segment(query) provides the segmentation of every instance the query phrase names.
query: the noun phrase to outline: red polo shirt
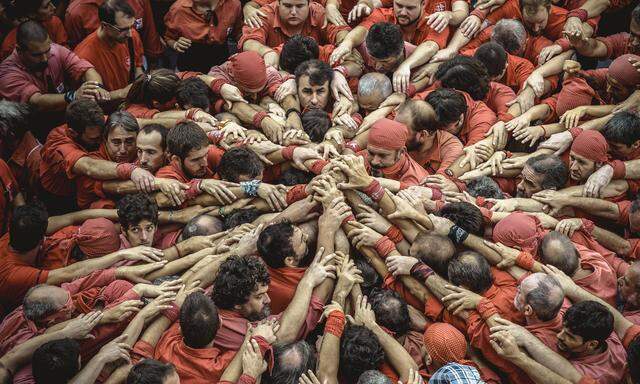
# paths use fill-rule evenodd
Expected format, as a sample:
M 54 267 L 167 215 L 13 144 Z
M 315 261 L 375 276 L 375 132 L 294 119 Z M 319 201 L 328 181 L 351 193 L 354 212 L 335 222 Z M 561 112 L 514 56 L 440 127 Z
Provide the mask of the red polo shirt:
M 78 207 L 81 209 L 85 209 L 92 208 L 97 209 L 102 208 L 107 209 L 111 209 L 115 208 L 115 202 L 106 196 L 102 188 L 103 184 L 103 180 L 98 180 L 82 175 L 76 179 L 77 201 Z M 108 154 L 105 144 L 104 143 L 100 145 L 98 150 L 88 154 L 89 157 L 107 161 L 113 161 Z
M 17 147 L 8 161 L 8 164 L 13 174 L 19 182 L 22 189 L 31 195 L 36 193 L 37 187 L 39 184 L 39 170 L 41 159 L 41 154 L 42 144 L 35 138 L 31 132 L 26 132 Z
M 226 42 L 228 36 L 234 32 L 239 32 L 242 26 L 243 21 L 241 4 L 239 0 L 221 0 L 217 5 L 211 20 L 206 20 L 203 15 L 195 12 L 194 8 L 193 0 L 178 0 L 171 7 L 169 11 L 165 16 L 164 20 L 166 28 L 165 34 L 165 38 L 175 40 L 182 36 L 195 42 L 209 45 L 214 44 L 221 44 Z
M 8 229 L 12 201 L 20 191 L 19 186 L 7 164 L 0 158 L 0 235 L 4 234 Z
M 69 182 L 77 176 L 73 172 L 73 168 L 76 162 L 81 158 L 88 155 L 85 149 L 73 140 L 70 134 L 70 130 L 66 124 L 53 129 L 48 135 L 47 140 L 41 152 L 42 159 L 40 165 L 40 178 L 42 187 L 50 193 L 60 196 L 71 196 L 73 193 L 73 184 Z
M 438 33 L 429 26 L 425 14 L 432 13 L 425 10 L 422 15 L 416 23 L 406 27 L 400 26 L 401 28 L 404 40 L 417 46 L 426 41 L 432 41 L 436 43 L 441 50 L 446 46 L 450 31 L 448 26 L 442 32 Z M 385 22 L 393 24 L 398 24 L 393 8 L 378 8 L 371 13 L 367 18 L 360 23 L 360 26 L 368 29 L 376 23 L 381 22 Z

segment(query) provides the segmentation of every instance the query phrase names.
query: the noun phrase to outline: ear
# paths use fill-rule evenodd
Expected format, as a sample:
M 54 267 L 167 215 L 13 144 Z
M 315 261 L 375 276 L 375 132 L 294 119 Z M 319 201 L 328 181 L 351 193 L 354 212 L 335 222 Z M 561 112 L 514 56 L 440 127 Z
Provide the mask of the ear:
M 167 152 L 166 153 L 167 157 L 168 155 L 168 160 L 171 161 L 178 161 L 176 162 L 181 163 L 181 159 L 176 155 L 173 155 Z
M 529 304 L 525 304 L 523 313 L 524 311 L 525 316 L 530 317 L 535 314 L 534 313 L 532 308 Z
M 154 100 L 152 100 L 152 106 L 154 109 L 158 109 L 162 106 L 161 105 L 158 101 Z
M 598 341 L 594 340 L 590 340 L 585 343 L 585 345 L 586 349 L 590 351 L 596 351 L 600 344 Z
M 284 259 L 284 264 L 288 267 L 294 267 L 296 266 L 294 257 L 289 256 Z
M 635 149 L 639 147 L 640 147 L 640 140 L 636 141 L 636 142 L 632 144 L 632 148 Z
M 425 355 L 424 359 L 427 366 L 431 366 L 433 362 L 433 361 L 429 353 L 425 351 Z

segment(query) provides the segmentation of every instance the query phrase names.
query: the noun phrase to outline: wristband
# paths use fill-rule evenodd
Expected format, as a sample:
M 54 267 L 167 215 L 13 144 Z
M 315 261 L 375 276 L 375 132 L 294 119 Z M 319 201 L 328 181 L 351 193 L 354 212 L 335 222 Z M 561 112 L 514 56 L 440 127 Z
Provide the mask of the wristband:
M 469 233 L 462 228 L 456 225 L 453 225 L 450 229 L 449 233 L 448 234 L 449 239 L 455 244 L 462 244 L 467 237 L 468 237 Z
M 369 197 L 376 202 L 379 202 L 383 197 L 385 192 L 381 185 L 379 181 L 378 181 L 374 179 L 373 180 L 363 191 Z
M 442 191 L 440 189 L 436 188 L 431 188 L 432 194 L 432 196 L 431 200 L 441 200 L 443 195 Z
M 290 161 L 294 160 L 293 159 L 294 152 L 297 147 L 297 146 L 290 145 L 282 149 L 281 154 L 284 159 Z
M 588 234 L 592 234 L 595 227 L 594 223 L 590 220 L 585 218 L 583 218 L 581 219 L 584 231 L 588 233 Z
M 423 282 L 427 280 L 427 278 L 435 273 L 432 268 L 431 268 L 422 262 L 420 261 L 417 263 L 411 268 L 410 273 L 411 276 Z
M 376 243 L 374 247 L 379 256 L 384 259 L 390 253 L 394 250 L 395 250 L 395 245 L 388 237 L 384 236 L 383 235 Z
M 498 311 L 494 304 L 488 299 L 486 298 L 482 298 L 478 304 L 476 309 L 479 314 L 485 320 L 489 319 L 492 316 L 498 314 Z
M 171 308 L 165 309 L 161 312 L 163 316 L 164 316 L 172 322 L 172 323 L 176 321 L 179 317 L 180 309 L 175 302 L 174 302 L 170 304 Z
M 185 116 L 187 120 L 191 120 L 193 121 L 196 114 L 197 113 L 203 110 L 199 108 L 190 108 L 187 112 Z
M 574 17 L 578 18 L 582 22 L 586 22 L 588 19 L 588 12 L 585 10 L 581 8 L 571 10 L 567 15 L 567 18 Z
M 252 180 L 250 181 L 240 182 L 240 185 L 243 191 L 246 196 L 253 197 L 257 196 L 259 187 L 261 183 L 259 180 Z
M 65 102 L 69 104 L 70 103 L 75 100 L 75 91 L 69 91 L 64 94 L 64 98 Z
M 411 98 L 414 97 L 417 92 L 416 86 L 413 84 L 409 84 L 405 93 L 407 96 Z
M 339 338 L 341 338 L 345 325 L 346 321 L 344 313 L 338 310 L 334 310 L 328 315 L 324 330 L 325 330 L 325 333 L 329 333 Z
M 518 255 L 516 259 L 516 264 L 517 266 L 529 271 L 533 268 L 535 261 L 533 257 L 530 253 L 522 251 L 518 254 Z
M 568 39 L 564 38 L 562 38 L 555 41 L 555 45 L 556 44 L 561 47 L 563 53 L 564 52 L 565 52 L 571 48 L 571 44 Z
M 285 118 L 288 119 L 290 114 L 293 113 L 297 114 L 300 118 L 301 116 L 301 112 L 294 108 L 291 108 L 286 111 Z
M 188 183 L 190 187 L 185 193 L 185 196 L 187 200 L 189 200 L 193 199 L 199 195 L 201 194 L 201 184 L 202 180 L 200 179 L 193 179 Z
M 221 89 L 225 84 L 229 84 L 226 80 L 222 79 L 216 79 L 211 82 L 210 87 L 214 94 L 219 95 L 220 95 L 221 91 Z
M 329 163 L 328 161 L 324 160 L 315 160 L 309 168 L 310 172 L 316 175 L 318 175 L 323 171 L 324 167 L 328 165 Z
M 287 205 L 291 205 L 295 202 L 302 200 L 308 197 L 308 193 L 306 191 L 306 185 L 304 184 L 300 184 L 294 186 L 287 191 L 286 198 Z
M 130 180 L 133 171 L 138 167 L 132 163 L 119 163 L 116 168 L 117 174 L 120 180 Z
M 345 78 L 348 77 L 348 71 L 346 67 L 342 65 L 341 65 L 334 68 L 334 71 L 341 73 Z
M 215 131 L 210 131 L 207 135 L 208 138 L 210 143 L 215 145 L 221 142 L 224 137 L 224 133 L 222 131 L 218 130 L 213 130 Z
M 548 131 L 547 133 L 546 129 L 544 125 L 539 126 L 542 128 L 543 132 L 543 137 L 546 137 L 544 138 L 548 137 Z
M 342 221 L 341 225 L 344 225 L 352 221 L 356 221 L 356 219 L 354 215 L 352 214 L 350 215 Z
M 255 114 L 252 121 L 254 127 L 260 129 L 262 121 L 268 116 L 268 113 L 265 111 L 260 111 Z
M 177 245 L 173 245 L 173 246 L 176 250 L 176 252 L 178 256 L 178 258 L 182 258 L 182 255 Z
M 356 153 L 361 151 L 361 149 L 357 142 L 354 140 L 353 140 L 346 143 L 345 144 L 345 149 L 349 149 Z
M 396 226 L 392 225 L 388 230 L 385 235 L 387 237 L 394 243 L 397 244 L 401 242 L 404 238 L 402 233 Z

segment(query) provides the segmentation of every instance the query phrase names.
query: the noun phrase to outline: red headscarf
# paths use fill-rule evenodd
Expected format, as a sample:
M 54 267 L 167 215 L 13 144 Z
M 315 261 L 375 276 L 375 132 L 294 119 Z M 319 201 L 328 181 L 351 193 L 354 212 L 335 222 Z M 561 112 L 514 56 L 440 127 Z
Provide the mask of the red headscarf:
M 263 58 L 258 53 L 251 51 L 246 51 L 234 55 L 229 59 L 233 76 L 239 87 L 245 90 L 260 90 L 264 88 L 267 82 L 266 71 L 266 66 Z
M 640 85 L 640 73 L 629 61 L 630 58 L 640 61 L 640 56 L 629 54 L 625 54 L 617 58 L 610 64 L 608 74 L 618 82 L 627 87 L 632 87 Z
M 369 131 L 368 144 L 375 147 L 388 150 L 397 150 L 402 149 L 405 145 L 407 134 L 408 133 L 407 128 L 404 124 L 385 118 L 383 118 L 374 123 Z
M 423 336 L 424 343 L 429 352 L 431 359 L 441 365 L 444 365 L 451 362 L 476 366 L 465 359 L 467 350 L 467 342 L 464 335 L 452 325 L 447 323 L 434 323 L 427 328 Z
M 596 92 L 587 84 L 586 79 L 575 77 L 564 80 L 561 91 L 558 94 L 556 110 L 557 115 L 561 116 L 566 112 L 580 106 L 587 105 L 591 105 L 593 97 L 597 97 Z
M 110 221 L 104 218 L 88 219 L 79 227 L 77 233 L 72 236 L 71 241 L 75 244 L 70 244 L 69 249 L 72 249 L 76 243 L 82 252 L 89 258 L 93 258 L 103 256 L 116 251 L 120 248 L 120 243 L 119 234 L 114 224 Z
M 498 222 L 493 229 L 493 240 L 509 247 L 519 246 L 521 250 L 529 253 L 535 256 L 537 253 L 538 245 L 545 233 L 538 218 L 521 212 L 514 212 Z
M 607 141 L 601 133 L 595 130 L 586 130 L 579 134 L 572 143 L 571 151 L 578 155 L 586 158 L 589 160 L 597 162 L 604 162 L 608 161 L 608 153 L 609 147 Z

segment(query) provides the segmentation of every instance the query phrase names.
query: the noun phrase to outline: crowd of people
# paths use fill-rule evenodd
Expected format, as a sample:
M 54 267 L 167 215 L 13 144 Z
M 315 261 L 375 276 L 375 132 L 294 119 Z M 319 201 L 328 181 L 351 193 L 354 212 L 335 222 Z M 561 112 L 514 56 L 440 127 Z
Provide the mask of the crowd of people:
M 640 383 L 640 262 L 640 128 L 640 3 L 627 0 L 1 0 L 0 17 L 0 383 L 253 384 L 362 384 L 481 383 L 598 384 Z

